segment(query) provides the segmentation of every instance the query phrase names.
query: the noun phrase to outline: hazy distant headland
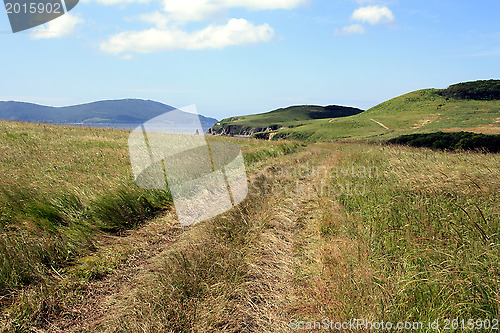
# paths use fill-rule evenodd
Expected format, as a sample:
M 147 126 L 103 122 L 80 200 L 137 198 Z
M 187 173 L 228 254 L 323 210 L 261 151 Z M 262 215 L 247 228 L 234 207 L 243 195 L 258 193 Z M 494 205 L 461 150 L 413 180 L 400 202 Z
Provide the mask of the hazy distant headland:
M 141 124 L 158 116 L 176 109 L 175 107 L 150 100 L 130 99 L 125 99 L 121 100 L 108 100 L 70 106 L 60 107 L 54 107 L 22 102 L 12 101 L 0 101 L 0 119 L 9 120 L 58 124 L 132 129 Z M 205 132 L 217 122 L 217 119 L 207 117 L 200 115 L 199 117 L 202 127 Z M 179 119 L 179 124 L 183 123 L 184 119 Z

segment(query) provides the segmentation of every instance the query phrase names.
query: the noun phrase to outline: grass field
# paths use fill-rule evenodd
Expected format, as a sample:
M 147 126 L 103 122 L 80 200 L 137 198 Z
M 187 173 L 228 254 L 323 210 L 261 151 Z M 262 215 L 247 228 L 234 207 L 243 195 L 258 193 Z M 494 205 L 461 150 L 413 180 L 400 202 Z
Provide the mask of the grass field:
M 117 233 L 132 228 L 170 206 L 170 195 L 166 192 L 143 191 L 134 186 L 130 171 L 126 144 L 127 132 L 98 129 L 63 127 L 11 122 L 1 122 L 0 127 L 0 198 L 2 238 L 0 248 L 0 295 L 5 296 L 24 286 L 39 283 L 59 269 L 71 264 L 80 256 L 94 249 L 93 239 L 101 232 Z
M 431 150 L 402 147 L 346 144 L 337 146 L 339 163 L 332 173 L 332 183 L 344 186 L 335 199 L 340 208 L 342 218 L 320 226 L 317 231 L 319 241 L 309 245 L 314 249 L 312 255 L 321 258 L 315 271 L 326 295 L 322 296 L 342 304 L 323 305 L 321 315 L 309 313 L 315 320 L 324 317 L 359 318 L 390 321 L 432 321 L 447 318 L 498 318 L 500 301 L 500 157 L 494 154 L 454 153 L 435 152 Z M 345 190 L 350 183 L 351 190 Z
M 277 142 L 248 139 L 209 138 L 213 140 L 231 140 L 241 145 L 247 169 L 250 194 L 242 204 L 227 213 L 188 228 L 179 228 L 168 193 L 139 190 L 133 183 L 127 153 L 127 131 L 120 131 L 2 122 L 0 126 L 1 288 L 1 330 L 12 332 L 289 332 L 291 323 L 320 321 L 325 318 L 340 321 L 356 318 L 375 321 L 442 321 L 446 318 L 471 319 L 493 319 L 499 316 L 500 294 L 500 155 L 468 152 L 448 153 L 422 149 L 374 144 Z

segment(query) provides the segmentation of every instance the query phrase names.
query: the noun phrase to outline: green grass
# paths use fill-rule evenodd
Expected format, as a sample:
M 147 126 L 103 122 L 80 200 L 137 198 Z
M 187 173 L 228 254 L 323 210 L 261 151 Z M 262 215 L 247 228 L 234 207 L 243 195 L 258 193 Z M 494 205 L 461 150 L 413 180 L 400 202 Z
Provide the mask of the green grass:
M 126 230 L 138 227 L 145 221 L 171 208 L 172 202 L 169 192 L 142 190 L 134 184 L 129 163 L 127 141 L 129 132 L 103 129 L 67 127 L 13 122 L 0 122 L 0 211 L 0 295 L 4 301 L 2 318 L 8 321 L 11 328 L 18 327 L 20 331 L 26 331 L 36 322 L 41 323 L 47 311 L 60 314 L 65 295 L 78 295 L 78 290 L 91 281 L 108 275 L 134 252 L 134 244 L 98 252 L 108 235 L 119 235 Z M 236 211 L 234 217 L 242 219 L 237 225 L 222 218 L 202 249 L 192 248 L 173 254 L 170 265 L 177 268 L 176 280 L 164 281 L 168 286 L 177 290 L 172 300 L 179 304 L 206 291 L 199 285 L 198 281 L 221 278 L 225 274 L 240 274 L 225 267 L 238 261 L 237 250 L 225 243 L 239 246 L 248 236 L 248 224 Z M 247 169 L 273 158 L 279 158 L 301 149 L 303 145 L 292 142 L 268 142 L 252 139 L 233 139 L 242 149 Z M 215 243 L 221 246 L 212 252 L 202 253 L 208 247 L 213 248 Z M 228 138 L 206 137 L 211 141 L 228 141 Z M 196 281 L 191 281 L 181 274 L 195 275 Z M 181 307 L 189 312 L 189 301 Z M 221 258 L 226 258 L 228 262 L 221 262 Z
M 325 144 L 308 146 L 310 155 L 279 156 L 256 165 L 278 167 L 288 160 L 288 166 L 307 165 L 317 167 L 321 177 L 325 167 L 331 168 L 327 179 L 332 185 L 333 193 L 309 193 L 298 201 L 291 217 L 285 211 L 276 211 L 286 200 L 281 194 L 249 198 L 238 208 L 194 228 L 162 258 L 163 265 L 152 286 L 138 290 L 117 307 L 122 313 L 112 314 L 104 326 L 120 332 L 134 331 L 146 326 L 148 331 L 220 331 L 229 330 L 278 331 L 269 320 L 273 315 L 265 312 L 272 297 L 283 297 L 258 289 L 248 294 L 255 284 L 264 283 L 265 290 L 274 292 L 283 280 L 255 281 L 256 272 L 251 269 L 260 263 L 253 255 L 259 243 L 280 259 L 290 260 L 294 269 L 294 278 L 286 282 L 291 289 L 284 291 L 286 302 L 278 304 L 283 328 L 293 319 L 320 321 L 325 318 L 342 321 L 354 318 L 385 322 L 420 321 L 425 323 L 446 318 L 471 319 L 493 319 L 498 317 L 500 298 L 500 159 L 499 155 L 462 152 L 453 154 L 406 147 L 365 144 Z M 268 240 L 283 238 L 282 227 L 293 234 L 294 251 L 284 251 Z M 275 221 L 283 214 L 292 226 L 287 229 Z M 273 266 L 258 267 L 266 276 Z M 299 179 L 286 177 L 274 181 L 294 182 Z M 250 309 L 261 311 L 257 317 Z M 294 259 L 285 258 L 293 253 Z M 277 268 L 286 270 L 286 265 Z
M 436 89 L 423 89 L 400 96 L 380 104 L 364 112 L 356 114 L 349 109 L 328 113 L 326 108 L 314 106 L 299 106 L 280 109 L 267 113 L 224 119 L 212 127 L 213 132 L 221 134 L 244 134 L 249 135 L 262 132 L 277 132 L 271 140 L 290 139 L 309 141 L 344 140 L 353 141 L 376 141 L 385 140 L 406 134 L 425 133 L 440 131 L 467 131 L 486 134 L 500 134 L 500 100 L 476 100 L 450 97 L 445 94 L 448 90 Z M 496 85 L 490 87 L 492 91 L 496 91 Z M 313 116 L 319 113 L 323 116 Z
M 273 244 L 278 240 L 270 235 L 281 227 L 272 219 L 279 219 L 283 212 L 273 206 L 282 199 L 262 194 L 261 190 L 275 182 L 260 175 L 249 188 L 251 194 L 237 207 L 219 216 L 189 228 L 159 256 L 156 269 L 137 283 L 138 287 L 117 299 L 116 311 L 109 311 L 94 330 L 99 331 L 130 332 L 142 331 L 153 332 L 212 332 L 227 331 L 276 332 L 280 322 L 271 322 L 267 309 L 274 298 L 282 296 L 273 291 L 278 289 L 280 281 L 266 280 L 276 271 L 280 271 L 280 260 L 287 260 L 286 256 L 277 255 Z M 251 170 L 251 180 L 263 167 L 285 162 L 295 165 L 300 154 L 310 157 L 308 153 L 303 151 L 301 145 L 292 148 L 290 143 L 270 143 L 260 140 L 240 139 L 232 141 L 242 144 L 247 165 Z M 210 139 L 227 141 L 227 137 Z M 287 309 L 279 309 L 280 314 Z M 248 306 L 249 300 L 254 306 Z
M 334 193 L 284 193 L 250 196 L 238 207 L 220 216 L 189 228 L 158 254 L 149 273 L 136 282 L 123 282 L 124 291 L 115 296 L 117 301 L 95 331 L 199 331 L 242 330 L 276 331 L 274 320 L 284 327 L 291 318 L 320 319 L 343 319 L 358 318 L 389 321 L 432 321 L 445 318 L 499 318 L 500 295 L 500 155 L 462 152 L 452 153 L 407 147 L 372 144 L 328 143 L 315 144 L 207 137 L 214 141 L 228 141 L 240 144 L 252 181 L 251 191 L 257 191 L 264 184 L 277 189 L 302 181 L 312 186 L 326 180 Z M 73 318 L 67 309 L 74 309 L 85 281 L 102 278 L 142 246 L 148 248 L 156 235 L 160 241 L 169 225 L 153 226 L 139 244 L 102 244 L 104 236 L 118 234 L 169 208 L 171 203 L 167 192 L 142 191 L 133 184 L 128 158 L 127 131 L 64 127 L 8 122 L 1 122 L 0 132 L 0 286 L 4 320 L 20 333 L 58 317 Z M 301 166 L 320 171 L 312 180 L 301 174 L 266 179 L 266 166 L 291 171 Z M 289 270 L 292 277 L 281 280 L 273 274 Z M 326 179 L 319 179 L 325 170 L 330 171 Z M 272 304 L 275 296 L 283 303 Z
M 285 143 L 280 143 L 276 145 L 272 146 L 268 146 L 260 148 L 257 148 L 250 152 L 244 155 L 244 159 L 247 164 L 251 164 L 257 162 L 273 157 L 277 157 L 287 155 L 291 153 L 296 152 L 299 148 L 305 145 L 293 142 L 287 142 Z

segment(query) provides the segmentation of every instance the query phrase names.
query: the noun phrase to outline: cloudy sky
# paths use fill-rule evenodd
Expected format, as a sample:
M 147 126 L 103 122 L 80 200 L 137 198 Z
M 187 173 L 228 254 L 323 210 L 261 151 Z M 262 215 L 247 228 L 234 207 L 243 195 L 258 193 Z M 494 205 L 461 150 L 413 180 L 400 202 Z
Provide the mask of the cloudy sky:
M 196 103 L 199 113 L 219 118 L 235 115 L 257 113 L 295 104 L 336 104 L 360 107 L 366 109 L 395 96 L 421 88 L 443 88 L 457 82 L 481 79 L 500 78 L 500 0 L 422 0 L 418 1 L 380 0 L 82 0 L 70 13 L 42 26 L 12 35 L 6 11 L 0 9 L 0 32 L 2 69 L 0 73 L 0 100 L 17 100 L 59 106 L 105 99 L 132 98 L 151 99 L 178 107 Z

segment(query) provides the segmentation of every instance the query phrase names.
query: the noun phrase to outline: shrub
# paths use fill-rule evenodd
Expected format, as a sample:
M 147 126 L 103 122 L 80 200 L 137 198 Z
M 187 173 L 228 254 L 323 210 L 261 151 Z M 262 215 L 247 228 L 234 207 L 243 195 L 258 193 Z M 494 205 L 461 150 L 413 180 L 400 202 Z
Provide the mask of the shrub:
M 442 132 L 406 135 L 400 136 L 386 141 L 391 144 L 395 144 L 406 145 L 416 147 L 424 147 L 436 149 L 443 149 L 454 150 L 458 149 L 467 150 L 482 150 L 497 154 L 500 150 L 500 135 L 496 135 L 478 134 L 470 132 L 463 132 Z

